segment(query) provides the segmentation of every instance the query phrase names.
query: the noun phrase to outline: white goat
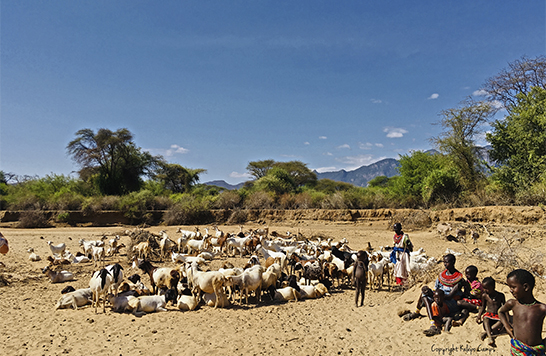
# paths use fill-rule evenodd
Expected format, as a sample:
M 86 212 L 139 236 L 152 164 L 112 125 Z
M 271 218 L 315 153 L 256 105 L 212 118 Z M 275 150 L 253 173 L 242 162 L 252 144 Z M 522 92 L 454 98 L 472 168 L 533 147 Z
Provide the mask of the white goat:
M 220 294 L 218 303 L 217 304 L 217 298 L 215 294 L 209 293 L 205 293 L 202 298 L 206 305 L 212 307 L 218 304 L 218 306 L 218 307 L 223 308 L 230 306 L 231 303 L 225 293 Z
M 276 301 L 283 302 L 296 301 L 297 303 L 298 299 L 301 299 L 301 294 L 295 289 L 291 287 L 286 287 L 278 289 L 275 290 L 274 299 Z
M 227 284 L 233 287 L 238 286 L 241 292 L 240 297 L 240 303 L 242 303 L 242 294 L 244 291 L 247 305 L 248 303 L 248 293 L 254 290 L 258 302 L 262 301 L 261 300 L 261 291 L 262 283 L 263 267 L 260 265 L 256 265 L 246 270 L 240 275 L 227 277 Z
M 201 252 L 205 250 L 208 246 L 208 239 L 204 238 L 201 240 L 196 240 L 194 239 L 187 241 L 186 245 L 188 249 L 188 254 L 191 254 L 194 250 L 197 252 Z
M 52 245 L 54 244 L 50 241 L 47 242 L 47 243 L 53 255 L 57 255 L 62 256 L 64 253 L 66 248 L 66 244 L 65 243 L 61 243 L 57 245 Z
M 94 267 L 101 264 L 104 266 L 105 251 L 104 247 L 100 246 L 100 247 L 95 246 L 91 246 L 93 260 L 94 262 Z
M 199 299 L 195 296 L 182 295 L 178 296 L 177 304 L 177 308 L 182 311 L 191 311 L 195 309 L 199 303 Z
M 41 257 L 35 253 L 33 248 L 30 248 L 26 251 L 30 254 L 29 256 L 29 260 L 34 262 L 42 260 L 41 259 Z
M 377 281 L 377 289 L 381 289 L 383 282 L 383 277 L 386 271 L 386 267 L 389 261 L 389 260 L 385 258 L 380 254 L 373 254 L 370 262 L 368 268 L 368 273 L 370 284 L 370 290 L 372 290 Z M 387 274 L 388 280 L 388 286 L 390 290 L 390 274 Z
M 169 289 L 165 295 L 142 296 L 128 301 L 129 307 L 133 310 L 133 314 L 139 316 L 148 313 L 159 311 L 168 311 L 165 307 L 170 300 L 173 304 L 173 305 L 177 303 L 176 298 L 176 291 Z
M 202 291 L 206 293 L 214 293 L 217 297 L 217 302 L 214 307 L 217 308 L 219 299 L 218 296 L 223 293 L 223 287 L 226 283 L 226 278 L 222 273 L 217 271 L 204 272 L 197 270 L 197 262 L 192 262 L 190 268 L 185 269 L 188 276 L 188 281 L 191 281 L 193 295 L 198 294 Z
M 112 281 L 112 277 L 108 271 L 104 268 L 100 270 L 95 272 L 94 273 L 89 284 L 93 294 L 93 304 L 95 308 L 95 313 L 97 313 L 97 307 L 99 303 L 100 297 L 102 294 L 103 298 L 103 313 L 105 313 L 106 294 L 110 287 Z
M 118 263 L 115 264 L 106 266 L 106 270 L 109 272 L 112 277 L 112 281 L 110 286 L 110 290 L 111 292 L 114 296 L 118 296 L 118 289 L 123 280 L 124 276 L 123 271 L 123 267 Z
M 111 309 L 113 312 L 117 312 L 121 313 L 128 310 L 129 310 L 133 309 L 129 307 L 129 302 L 134 299 L 137 299 L 137 297 L 131 295 L 117 296 L 116 296 L 109 294 L 108 297 L 109 302 L 111 305 Z
M 63 294 L 57 303 L 55 309 L 63 309 L 72 308 L 77 310 L 79 306 L 80 307 L 92 303 L 92 298 L 93 294 L 91 288 L 87 288 L 83 289 L 79 289 L 69 293 Z
M 46 266 L 42 271 L 42 273 L 47 275 L 50 279 L 52 284 L 53 283 L 61 283 L 72 280 L 74 279 L 74 275 L 71 272 L 65 271 L 56 272 L 50 269 L 50 266 Z
M 160 233 L 162 237 L 159 243 L 160 251 L 160 259 L 163 260 L 168 251 L 170 251 L 176 246 L 175 242 L 170 239 L 166 233 L 163 229 Z

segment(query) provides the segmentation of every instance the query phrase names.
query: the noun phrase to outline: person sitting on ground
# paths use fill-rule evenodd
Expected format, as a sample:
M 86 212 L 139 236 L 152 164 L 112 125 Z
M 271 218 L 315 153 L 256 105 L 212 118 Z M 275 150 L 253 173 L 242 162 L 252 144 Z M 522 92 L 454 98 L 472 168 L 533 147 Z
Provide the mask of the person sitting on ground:
M 431 305 L 432 316 L 433 324 L 430 329 L 424 331 L 426 336 L 431 336 L 440 334 L 443 325 L 445 331 L 448 332 L 450 331 L 453 318 L 451 312 L 449 308 L 445 302 L 445 294 L 443 290 L 439 289 L 434 292 L 434 301 Z
M 498 310 L 506 302 L 504 294 L 495 290 L 495 280 L 490 277 L 485 277 L 482 284 L 484 291 L 482 295 L 482 304 L 475 320 L 479 323 L 483 322 L 483 326 L 485 331 L 481 336 L 481 340 L 489 339 L 489 346 L 496 346 L 494 336 L 501 334 L 504 330 L 504 328 L 498 314 Z
M 522 269 L 516 269 L 509 273 L 507 277 L 507 283 L 514 298 L 509 300 L 501 307 L 498 310 L 499 317 L 506 330 L 511 337 L 511 355 L 546 355 L 546 350 L 545 341 L 542 337 L 543 322 L 546 315 L 546 305 L 536 300 L 533 294 L 533 289 L 535 285 L 535 278 L 529 271 Z M 508 311 L 512 311 L 513 317 L 512 323 L 510 323 Z
M 443 259 L 444 265 L 446 269 L 439 274 L 434 286 L 435 290 L 440 289 L 444 291 L 445 295 L 444 301 L 448 306 L 453 316 L 460 311 L 456 301 L 463 299 L 464 292 L 470 287 L 464 279 L 462 273 L 455 268 L 456 257 L 452 254 L 446 254 Z M 428 286 L 424 286 L 421 291 L 421 294 L 417 302 L 417 308 L 415 312 L 404 315 L 403 319 L 407 321 L 420 317 L 420 311 L 424 306 L 431 321 L 433 325 L 431 305 L 433 301 L 433 292 Z
M 478 312 L 478 308 L 482 306 L 482 298 L 483 290 L 482 283 L 477 279 L 478 269 L 476 266 L 472 265 L 465 268 L 465 274 L 466 280 L 470 286 L 470 290 L 468 295 L 457 302 L 457 304 L 461 310 L 462 317 L 457 321 L 453 321 L 453 326 L 463 325 L 467 319 L 470 312 Z

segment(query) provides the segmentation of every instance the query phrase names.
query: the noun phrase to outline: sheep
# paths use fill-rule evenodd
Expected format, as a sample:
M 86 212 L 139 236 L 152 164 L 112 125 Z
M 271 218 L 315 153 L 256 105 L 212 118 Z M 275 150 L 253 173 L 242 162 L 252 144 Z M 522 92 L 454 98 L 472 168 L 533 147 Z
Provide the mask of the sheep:
M 61 243 L 57 245 L 53 245 L 52 241 L 48 241 L 47 243 L 53 255 L 58 255 L 60 256 L 64 254 L 66 248 L 66 244 L 65 243 Z
M 129 300 L 128 304 L 129 308 L 133 310 L 133 314 L 137 316 L 141 316 L 147 313 L 150 313 L 158 311 L 168 311 L 165 307 L 170 300 L 174 306 L 177 302 L 177 294 L 176 290 L 170 289 L 163 295 L 143 296 Z
M 47 275 L 50 279 L 52 284 L 53 283 L 62 283 L 68 281 L 74 280 L 74 276 L 71 272 L 65 271 L 56 272 L 50 269 L 50 266 L 46 266 L 42 271 L 42 273 Z
M 33 262 L 40 261 L 41 259 L 41 257 L 35 253 L 33 248 L 30 248 L 26 251 L 30 254 L 29 256 L 29 260 Z
M 202 291 L 206 293 L 214 293 L 217 297 L 216 302 L 214 308 L 217 308 L 219 300 L 218 296 L 223 294 L 223 287 L 226 283 L 226 278 L 221 272 L 217 271 L 206 272 L 198 271 L 197 266 L 197 262 L 192 262 L 190 268 L 185 269 L 188 274 L 188 282 L 191 282 L 192 288 L 192 295 L 198 294 Z
M 75 256 L 71 253 L 68 250 L 65 254 L 66 259 L 72 263 L 76 264 L 79 263 L 89 262 L 90 260 L 88 257 L 78 252 L 79 256 Z
M 176 289 L 178 283 L 180 279 L 180 275 L 178 271 L 174 269 L 166 267 L 161 268 L 157 268 L 151 265 L 149 261 L 144 260 L 138 263 L 138 267 L 149 275 L 152 286 L 152 293 L 155 294 L 157 293 L 159 288 L 164 287 L 171 289 Z
M 105 251 L 104 247 L 100 246 L 100 247 L 95 246 L 91 246 L 93 260 L 94 262 L 94 267 L 101 264 L 104 266 Z
M 104 296 L 103 301 L 103 313 L 105 313 L 106 294 L 110 287 L 112 281 L 112 277 L 110 273 L 107 269 L 103 268 L 101 270 L 94 272 L 89 284 L 93 294 L 93 304 L 95 308 L 95 313 L 97 313 L 97 307 L 99 303 L 100 296 L 102 295 Z
M 64 294 L 72 292 L 76 290 L 73 286 L 69 285 L 70 286 L 67 286 L 61 290 L 61 294 Z
M 77 310 L 78 308 L 88 304 L 92 303 L 93 292 L 92 292 L 91 288 L 87 288 L 83 289 L 79 289 L 62 295 L 55 307 L 55 310 L 62 309 L 72 308 Z

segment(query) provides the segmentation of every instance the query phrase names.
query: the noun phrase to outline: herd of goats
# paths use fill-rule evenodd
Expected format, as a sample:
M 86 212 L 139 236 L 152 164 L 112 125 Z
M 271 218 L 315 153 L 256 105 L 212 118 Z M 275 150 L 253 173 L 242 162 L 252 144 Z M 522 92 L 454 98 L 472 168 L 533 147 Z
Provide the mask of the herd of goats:
M 127 247 L 121 243 L 118 235 L 110 239 L 104 237 L 98 240 L 79 240 L 81 251 L 74 255 L 66 249 L 65 243 L 56 244 L 48 242 L 52 255 L 48 257 L 49 265 L 42 270 L 54 284 L 74 280 L 74 275 L 67 271 L 55 271 L 54 265 L 91 262 L 97 270 L 92 273 L 88 288 L 77 289 L 66 287 L 55 309 L 77 308 L 90 304 L 97 310 L 101 300 L 104 313 L 107 300 L 114 312 L 130 312 L 138 316 L 155 311 L 165 311 L 169 302 L 182 311 L 193 310 L 202 302 L 215 308 L 226 307 L 235 302 L 241 303 L 248 303 L 249 294 L 254 292 L 256 302 L 260 303 L 263 297 L 276 302 L 296 301 L 302 299 L 318 298 L 328 294 L 329 289 L 352 285 L 351 276 L 357 253 L 349 247 L 347 239 L 335 242 L 330 239 L 313 241 L 289 233 L 281 235 L 267 228 L 244 231 L 242 225 L 238 234 L 225 233 L 216 226 L 201 233 L 197 227 L 194 231 L 177 229 L 178 239 L 172 240 L 164 230 L 157 235 L 141 229 L 125 232 L 132 239 Z M 369 257 L 368 282 L 369 290 L 382 288 L 385 280 L 390 291 L 393 266 L 388 248 L 374 251 L 369 242 L 366 251 Z M 125 248 L 133 269 L 138 268 L 150 278 L 151 290 L 143 283 L 138 273 L 125 278 L 123 267 L 118 263 L 105 266 L 105 257 L 119 254 L 121 248 Z M 412 272 L 429 269 L 438 263 L 434 257 L 428 258 L 421 249 L 410 254 L 410 265 Z M 241 257 L 250 256 L 243 268 L 235 267 L 225 258 L 222 267 L 217 270 L 205 270 L 213 259 L 237 256 Z M 150 261 L 165 261 L 169 256 L 176 267 L 156 267 Z M 35 261 L 41 259 L 30 249 L 29 259 Z

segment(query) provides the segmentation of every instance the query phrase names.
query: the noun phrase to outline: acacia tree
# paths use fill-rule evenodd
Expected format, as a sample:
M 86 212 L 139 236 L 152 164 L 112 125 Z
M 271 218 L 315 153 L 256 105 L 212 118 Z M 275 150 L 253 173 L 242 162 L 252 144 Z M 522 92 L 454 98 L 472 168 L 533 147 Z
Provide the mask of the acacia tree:
M 506 110 L 510 111 L 517 106 L 519 99 L 517 94 L 522 94 L 526 95 L 531 92 L 532 88 L 535 87 L 546 89 L 546 56 L 541 56 L 534 58 L 529 58 L 524 56 L 520 59 L 508 64 L 508 68 L 504 69 L 497 75 L 488 79 L 482 88 L 489 94 L 489 100 L 496 100 L 501 102 Z
M 188 192 L 194 184 L 198 183 L 200 174 L 207 171 L 204 169 L 189 169 L 177 164 L 171 164 L 162 162 L 155 178 L 162 182 L 165 188 L 175 193 L 181 193 Z
M 161 159 L 160 157 L 154 157 L 147 152 L 142 152 L 132 141 L 133 137 L 129 130 L 125 128 L 113 132 L 108 129 L 101 128 L 95 133 L 90 129 L 83 129 L 76 132 L 76 138 L 67 145 L 67 151 L 81 168 L 78 175 L 85 181 L 92 181 L 101 193 L 107 195 L 120 195 L 139 190 L 143 182 L 141 176 L 146 175 L 152 175 Z
M 248 163 L 247 168 L 248 172 L 258 180 L 259 179 L 267 176 L 271 169 L 275 167 L 281 168 L 289 174 L 296 187 L 299 187 L 308 184 L 315 184 L 317 180 L 316 174 L 308 168 L 306 164 L 299 161 L 279 162 L 272 160 L 263 160 L 261 161 L 253 161 Z
M 477 153 L 475 142 L 476 138 L 479 134 L 483 134 L 483 127 L 490 119 L 496 111 L 495 107 L 489 102 L 485 101 L 475 101 L 471 98 L 467 98 L 460 107 L 444 110 L 440 114 L 441 118 L 438 124 L 442 126 L 444 130 L 440 135 L 431 139 L 441 152 L 447 154 L 451 159 L 458 170 L 464 187 L 472 191 L 476 186 L 478 182 L 483 176 L 480 160 Z

